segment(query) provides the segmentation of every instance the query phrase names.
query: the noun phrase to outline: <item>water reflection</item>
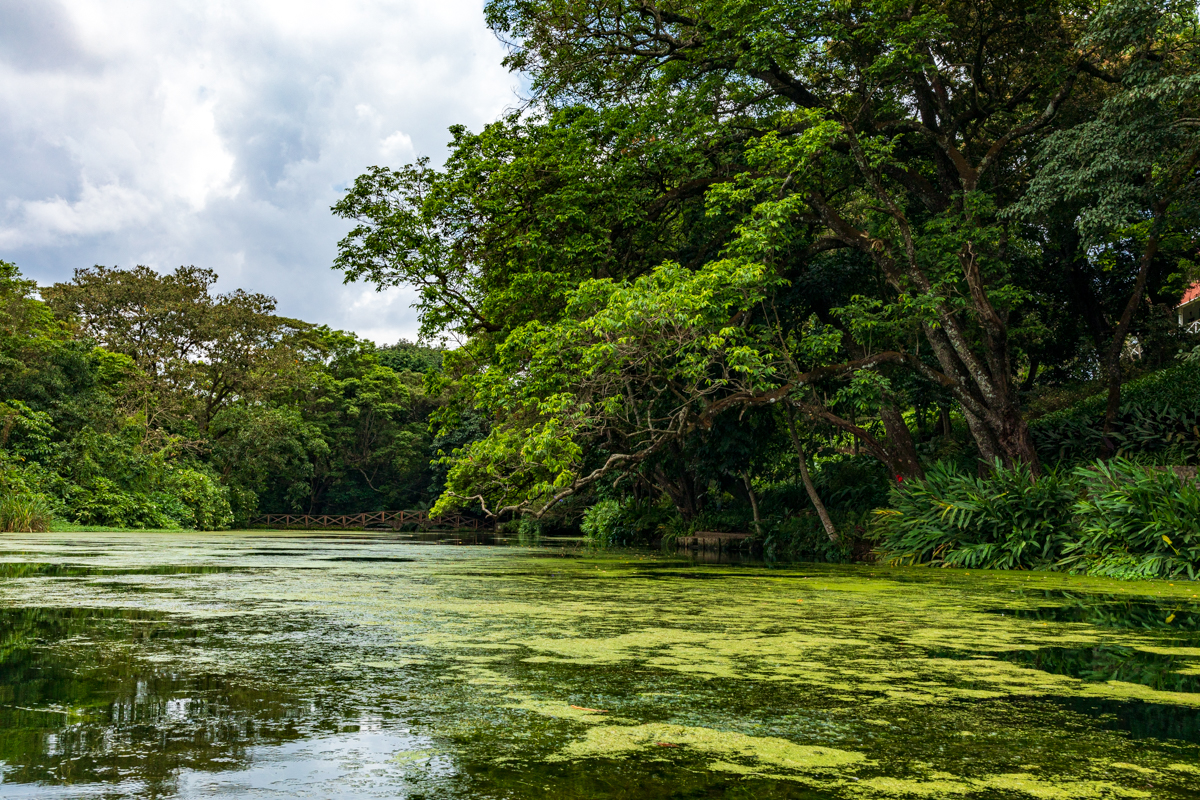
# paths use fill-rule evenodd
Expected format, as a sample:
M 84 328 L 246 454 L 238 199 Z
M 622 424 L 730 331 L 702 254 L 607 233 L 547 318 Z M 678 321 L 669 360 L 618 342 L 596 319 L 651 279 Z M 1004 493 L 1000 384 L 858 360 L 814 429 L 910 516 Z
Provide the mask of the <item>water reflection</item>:
M 242 568 L 230 566 L 214 565 L 156 565 L 140 567 L 109 568 L 75 564 L 35 562 L 0 562 L 0 579 L 47 577 L 55 578 L 68 577 L 88 577 L 110 575 L 192 575 L 225 573 L 234 571 Z
M 1122 702 L 1080 698 L 1059 697 L 1054 699 L 1056 704 L 1089 718 L 1089 722 L 1098 723 L 1108 730 L 1120 731 L 1135 739 L 1147 739 L 1167 741 L 1178 741 L 1200 744 L 1200 709 L 1170 705 L 1130 701 Z
M 1027 592 L 1019 575 L 968 584 L 965 575 L 855 567 L 763 567 L 736 559 L 711 564 L 683 555 L 619 553 L 598 556 L 579 547 L 531 552 L 488 547 L 414 547 L 394 536 L 112 536 L 107 557 L 68 567 L 59 542 L 39 555 L 31 546 L 0 586 L 0 678 L 0 797 L 9 798 L 149 797 L 312 797 L 660 800 L 691 798 L 866 798 L 1193 797 L 1192 776 L 1162 765 L 1200 761 L 1195 735 L 1200 704 L 1195 606 L 1119 596 Z M 794 747 L 841 753 L 847 767 L 803 765 Z M 1111 680 L 1161 693 L 1150 703 L 1103 693 Z M 1158 771 L 1117 773 L 1110 763 Z M 587 758 L 566 757 L 584 746 L 596 748 Z
M 1186 632 L 1200 632 L 1200 611 L 1195 604 L 1178 601 L 1156 601 L 1143 598 L 1120 597 L 1109 595 L 1090 595 L 1058 591 L 1047 591 L 1032 595 L 1028 593 L 1024 595 L 1058 601 L 1054 605 L 1008 610 L 999 608 L 996 613 L 1010 614 L 1018 618 L 1057 623 L 1081 623 L 1100 628 Z
M 414 558 L 378 556 L 325 556 L 323 560 L 335 562 L 378 563 L 412 563 L 418 560 Z
M 185 645 L 200 632 L 163 614 L 137 609 L 89 608 L 0 608 L 0 759 L 4 764 L 4 785 L 13 783 L 68 784 L 120 781 L 134 774 L 151 797 L 170 792 L 179 769 L 221 771 L 247 763 L 247 747 L 297 738 L 295 721 L 304 711 L 283 692 L 215 672 L 149 665 L 139 657 L 153 644 Z
M 1116 645 L 1098 645 L 1089 647 L 1045 647 L 1034 650 L 1019 650 L 1000 654 L 1004 660 L 1054 674 L 1064 675 L 1090 682 L 1119 681 L 1138 684 L 1158 691 L 1200 693 L 1200 673 L 1186 674 L 1180 672 L 1196 666 L 1196 659 L 1143 651 L 1134 648 Z

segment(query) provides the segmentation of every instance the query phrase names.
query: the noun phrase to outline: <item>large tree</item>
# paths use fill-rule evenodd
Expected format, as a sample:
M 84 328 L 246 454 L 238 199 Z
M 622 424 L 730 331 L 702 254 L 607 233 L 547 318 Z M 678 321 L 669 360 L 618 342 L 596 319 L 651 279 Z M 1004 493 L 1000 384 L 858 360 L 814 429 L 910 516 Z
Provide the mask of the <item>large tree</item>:
M 509 64 L 532 74 L 535 95 L 545 103 L 645 103 L 645 98 L 684 97 L 688 109 L 705 106 L 718 130 L 742 130 L 751 141 L 749 167 L 738 182 L 748 191 L 733 212 L 758 220 L 769 235 L 756 242 L 762 258 L 790 277 L 831 249 L 853 249 L 872 261 L 887 285 L 873 310 L 876 319 L 903 318 L 933 352 L 933 363 L 914 359 L 912 337 L 898 336 L 885 344 L 956 398 L 984 457 L 1038 464 L 1019 403 L 1020 373 L 1029 371 L 1025 342 L 1039 332 L 1018 276 L 1027 257 L 1005 212 L 1024 196 L 1036 150 L 1056 133 L 1095 119 L 1113 85 L 1145 84 L 1145 65 L 1176 56 L 1194 42 L 1194 6 L 1126 0 L 1096 4 L 1014 0 L 1003 2 L 785 2 L 626 0 L 494 0 L 487 6 L 492 25 L 514 45 Z M 1177 176 L 1188 172 L 1188 147 L 1175 136 L 1169 142 Z M 1163 142 L 1161 118 L 1140 118 L 1156 134 L 1142 141 L 1148 151 Z M 1144 205 L 1166 209 L 1172 201 L 1145 193 Z M 1174 98 L 1188 94 L 1176 69 Z M 1164 180 L 1164 192 L 1179 192 L 1178 178 Z M 1142 88 L 1143 106 L 1155 90 Z M 873 348 L 856 333 L 858 348 Z
M 1050 134 L 1037 152 L 1036 172 L 1024 197 L 1010 209 L 1010 217 L 1023 219 L 1042 233 L 1045 250 L 1066 255 L 1071 264 L 1059 274 L 1068 276 L 1097 352 L 1108 392 L 1103 433 L 1110 433 L 1119 409 L 1123 377 L 1122 355 L 1128 351 L 1130 334 L 1140 334 L 1136 322 L 1147 297 L 1160 294 L 1182 259 L 1200 254 L 1200 50 L 1194 4 L 1113 2 L 1099 9 L 1082 41 L 1105 69 L 1094 74 L 1101 80 L 1103 100 L 1094 114 Z M 1065 218 L 1069 225 L 1054 225 Z
M 173 273 L 160 274 L 142 265 L 128 270 L 100 266 L 76 270 L 72 281 L 55 284 L 41 291 L 48 304 L 62 318 L 77 327 L 79 334 L 114 352 L 126 354 L 134 360 L 145 382 L 140 391 L 148 425 L 191 422 L 203 433 L 217 412 L 235 401 L 260 396 L 296 364 L 297 335 L 312 326 L 275 315 L 275 298 L 241 290 L 215 295 L 210 291 L 218 276 L 210 270 L 182 266 Z
M 337 265 L 351 279 L 420 284 L 425 332 L 462 337 L 445 364 L 461 410 L 471 405 L 489 418 L 491 435 L 451 456 L 450 495 L 475 497 L 492 510 L 543 509 L 612 473 L 658 474 L 659 488 L 687 514 L 688 491 L 657 463 L 668 453 L 693 453 L 716 417 L 780 403 L 855 439 L 899 477 L 920 477 L 923 468 L 905 417 L 908 406 L 956 404 L 984 461 L 1040 467 L 1021 400 L 1040 381 L 1107 373 L 1119 390 L 1119 357 L 1129 336 L 1151 330 L 1142 298 L 1169 299 L 1171 259 L 1195 249 L 1197 225 L 1189 216 L 1194 185 L 1195 8 L 1154 2 L 789 2 L 610 0 L 491 0 L 488 19 L 513 48 L 507 63 L 532 78 L 530 108 L 473 136 L 458 128 L 446 168 L 372 169 L 334 210 L 359 224 L 342 243 Z

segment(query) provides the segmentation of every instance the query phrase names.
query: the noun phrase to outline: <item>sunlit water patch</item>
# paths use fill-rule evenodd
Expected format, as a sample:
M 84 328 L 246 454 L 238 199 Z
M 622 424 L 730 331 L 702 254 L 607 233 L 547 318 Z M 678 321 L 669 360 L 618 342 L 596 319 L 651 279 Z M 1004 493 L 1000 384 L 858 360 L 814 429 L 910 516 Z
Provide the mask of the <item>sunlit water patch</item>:
M 85 549 L 67 533 L 0 538 L 0 797 L 686 798 L 1185 798 L 1200 797 L 1200 617 L 1193 584 L 1116 583 L 1058 575 L 703 563 L 691 558 L 481 547 L 438 547 L 386 535 L 212 534 L 87 534 Z

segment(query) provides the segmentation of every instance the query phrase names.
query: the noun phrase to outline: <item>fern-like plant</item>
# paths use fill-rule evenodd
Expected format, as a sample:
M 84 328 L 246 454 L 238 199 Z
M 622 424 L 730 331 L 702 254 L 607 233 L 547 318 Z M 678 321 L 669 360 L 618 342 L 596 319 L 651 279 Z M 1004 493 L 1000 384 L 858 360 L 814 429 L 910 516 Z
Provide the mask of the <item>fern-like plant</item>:
M 1007 468 L 996 462 L 987 478 L 966 474 L 951 461 L 934 465 L 923 479 L 903 483 L 891 492 L 891 508 L 876 513 L 875 531 L 880 538 L 879 554 L 893 564 L 921 564 L 977 568 L 1019 569 L 1053 565 L 1074 533 L 1071 510 L 1075 495 L 1069 477 L 1052 470 L 1035 479 L 1026 466 Z
M 1074 505 L 1079 527 L 1078 540 L 1065 548 L 1060 566 L 1077 572 L 1123 578 L 1186 577 L 1196 579 L 1200 574 L 1200 487 L 1195 480 L 1183 480 L 1171 470 L 1145 467 L 1122 458 L 1077 468 L 1074 473 L 1084 489 Z

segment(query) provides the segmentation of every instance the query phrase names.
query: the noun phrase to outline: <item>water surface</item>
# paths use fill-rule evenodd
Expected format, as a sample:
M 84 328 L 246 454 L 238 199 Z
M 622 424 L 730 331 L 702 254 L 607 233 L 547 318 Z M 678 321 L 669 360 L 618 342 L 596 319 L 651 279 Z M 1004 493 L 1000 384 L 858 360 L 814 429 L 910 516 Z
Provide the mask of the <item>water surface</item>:
M 741 798 L 1200 798 L 1200 605 L 1195 584 L 1109 582 L 1054 574 L 700 563 L 684 557 L 418 544 L 383 535 L 67 533 L 0 537 L 0 796 L 7 798 Z

